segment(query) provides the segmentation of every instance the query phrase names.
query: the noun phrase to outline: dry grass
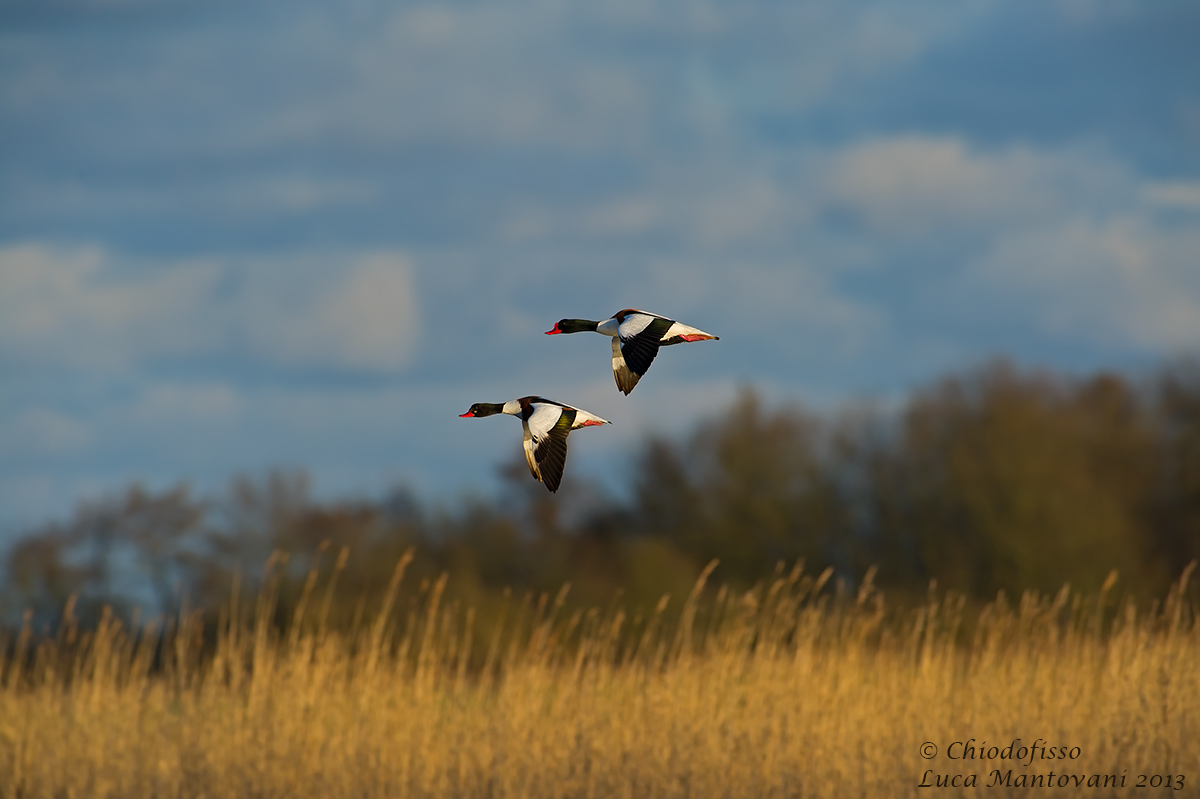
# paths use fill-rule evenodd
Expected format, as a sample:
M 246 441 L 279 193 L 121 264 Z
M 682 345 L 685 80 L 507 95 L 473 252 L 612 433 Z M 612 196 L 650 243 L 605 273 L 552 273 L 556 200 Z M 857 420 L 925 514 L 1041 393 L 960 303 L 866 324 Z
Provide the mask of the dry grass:
M 0 797 L 412 797 L 911 796 L 926 774 L 976 774 L 979 788 L 941 790 L 938 795 L 1128 795 L 1141 774 L 1186 779 L 1180 795 L 1195 795 L 1200 777 L 1200 627 L 1179 586 L 1165 602 L 1143 611 L 1100 597 L 1025 598 L 1012 610 L 1000 602 L 974 614 L 946 599 L 892 617 L 870 589 L 840 600 L 812 579 L 795 572 L 745 595 L 696 589 L 675 625 L 666 613 L 638 622 L 616 611 L 558 614 L 554 599 L 514 604 L 503 632 L 471 651 L 471 614 L 440 602 L 445 582 L 426 587 L 409 610 L 388 606 L 351 636 L 323 630 L 320 590 L 283 634 L 273 625 L 269 593 L 241 611 L 236 600 L 221 620 L 214 649 L 203 650 L 199 620 L 189 617 L 165 634 L 129 636 L 112 620 L 86 635 L 65 625 L 57 640 L 34 645 L 26 634 L 0 663 Z M 949 760 L 947 746 L 974 738 L 977 750 L 1014 741 L 1080 748 L 1074 761 Z M 1124 776 L 1125 788 L 986 788 L 996 767 L 1018 780 L 1048 774 Z M 941 751 L 929 761 L 919 751 L 930 741 Z

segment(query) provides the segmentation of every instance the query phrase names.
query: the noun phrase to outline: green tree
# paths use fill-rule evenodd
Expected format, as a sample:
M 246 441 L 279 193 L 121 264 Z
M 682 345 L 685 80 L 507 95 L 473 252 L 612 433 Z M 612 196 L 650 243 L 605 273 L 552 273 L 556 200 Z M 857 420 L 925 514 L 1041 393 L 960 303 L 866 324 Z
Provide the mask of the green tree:
M 813 567 L 836 561 L 844 548 L 840 540 L 847 528 L 845 506 L 835 477 L 828 467 L 825 425 L 796 405 L 769 410 L 755 392 L 744 389 L 729 409 L 702 423 L 685 442 L 676 445 L 661 439 L 651 441 L 643 452 L 637 472 L 633 518 L 642 534 L 665 537 L 700 565 L 715 557 L 721 560 L 723 578 L 751 582 L 769 574 L 778 562 L 805 559 Z
M 1155 408 L 1159 432 L 1158 478 L 1152 498 L 1150 539 L 1153 543 L 1156 564 L 1168 579 L 1177 575 L 1182 565 L 1200 558 L 1200 361 L 1192 360 L 1174 364 L 1159 375 L 1154 388 Z
M 895 445 L 876 456 L 874 488 L 885 573 L 892 567 L 904 570 L 892 577 L 908 582 L 938 578 L 943 584 L 979 596 L 993 595 L 999 588 L 1054 591 L 1066 580 L 1080 588 L 1095 589 L 1113 567 L 1137 583 L 1144 578 L 1144 553 L 1138 542 L 1144 531 L 1140 502 L 1152 478 L 1154 438 L 1133 388 L 1119 377 L 1103 375 L 1078 383 L 1037 372 L 1020 372 L 1007 363 L 996 363 L 969 375 L 948 378 L 917 394 L 904 412 Z

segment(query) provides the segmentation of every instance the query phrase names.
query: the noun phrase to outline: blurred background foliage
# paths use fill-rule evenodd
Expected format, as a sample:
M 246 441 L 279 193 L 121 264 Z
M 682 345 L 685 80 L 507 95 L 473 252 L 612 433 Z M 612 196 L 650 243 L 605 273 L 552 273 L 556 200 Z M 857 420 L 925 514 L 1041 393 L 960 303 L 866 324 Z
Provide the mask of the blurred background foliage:
M 444 572 L 449 575 L 446 600 L 475 608 L 477 629 L 488 631 L 513 595 L 554 595 L 568 582 L 571 605 L 605 607 L 617 602 L 648 613 L 665 593 L 681 600 L 710 559 L 720 559 L 715 581 L 746 587 L 799 560 L 811 574 L 829 567 L 848 585 L 877 565 L 877 584 L 898 599 L 923 597 L 930 582 L 983 602 L 1002 590 L 1054 592 L 1066 582 L 1082 592 L 1096 591 L 1114 568 L 1127 592 L 1160 597 L 1190 561 L 1200 557 L 1200 363 L 1183 360 L 1137 380 L 1111 372 L 1075 378 L 998 361 L 927 385 L 895 408 L 864 404 L 817 413 L 795 404 L 771 406 L 749 387 L 733 403 L 680 438 L 650 438 L 630 459 L 622 496 L 569 474 L 557 496 L 530 480 L 519 454 L 500 467 L 506 487 L 497 500 L 469 495 L 452 507 L 428 503 L 402 488 L 377 501 L 315 501 L 303 472 L 236 478 L 222 496 L 196 497 L 185 484 L 158 492 L 135 485 L 118 495 L 80 506 L 69 519 L 24 533 L 8 551 L 0 607 L 6 624 L 18 624 L 27 609 L 39 625 L 51 627 L 72 595 L 80 621 L 96 620 L 105 604 L 128 616 L 204 609 L 211 618 L 229 601 L 235 580 L 243 592 L 256 589 L 274 552 L 282 619 L 289 618 L 310 573 L 320 575 L 331 627 L 347 629 L 380 601 L 397 560 L 411 547 L 417 553 L 404 582 L 411 592 L 427 591 Z

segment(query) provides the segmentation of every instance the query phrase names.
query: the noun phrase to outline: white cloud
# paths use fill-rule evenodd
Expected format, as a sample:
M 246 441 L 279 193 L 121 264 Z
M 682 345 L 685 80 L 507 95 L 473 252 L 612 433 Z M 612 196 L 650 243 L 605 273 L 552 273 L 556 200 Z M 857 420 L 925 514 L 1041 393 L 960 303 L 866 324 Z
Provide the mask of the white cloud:
M 292 278 L 285 266 L 276 265 L 265 271 L 240 300 L 240 316 L 251 347 L 267 360 L 294 366 L 324 366 L 383 372 L 395 371 L 406 365 L 414 351 L 420 328 L 417 302 L 410 261 L 402 254 L 384 252 L 361 256 L 351 261 L 335 283 L 318 279 L 297 292 L 280 291 L 278 286 Z
M 99 367 L 125 366 L 138 357 L 175 354 L 211 347 L 217 340 L 217 333 L 199 317 L 197 299 L 209 295 L 220 273 L 209 263 L 184 262 L 139 280 L 119 279 L 108 255 L 100 248 L 61 249 L 34 243 L 0 248 L 0 359 L 36 364 L 55 363 Z
M 323 259 L 279 256 L 270 261 L 227 258 L 132 265 L 97 246 L 68 249 L 33 243 L 0 248 L 0 360 L 28 367 L 58 365 L 95 369 L 131 368 L 150 359 L 201 357 L 256 358 L 262 365 L 392 372 L 407 366 L 419 334 L 417 301 L 409 258 L 400 252 L 334 253 Z
M 1084 338 L 1107 345 L 1138 347 L 1152 352 L 1188 351 L 1200 340 L 1200 230 L 1158 227 L 1151 218 L 1140 214 L 1113 217 L 1100 223 L 1076 218 L 1054 226 L 1018 232 L 999 240 L 995 248 L 966 274 L 979 293 L 1008 307 L 1017 302 L 1045 332 L 1061 339 Z
M 1004 329 L 1011 348 L 1025 335 L 1041 341 L 1161 354 L 1194 349 L 1200 336 L 1200 234 L 1191 212 L 1200 207 L 1200 184 L 1188 180 L 1139 183 L 1128 166 L 1105 151 L 1082 148 L 1052 150 L 1027 147 L 979 148 L 960 138 L 910 135 L 860 142 L 833 152 L 820 184 L 818 203 L 856 213 L 865 224 L 864 240 L 878 265 L 909 263 L 927 253 L 951 252 L 956 261 L 944 265 L 940 282 L 928 268 L 916 285 L 922 299 L 922 319 L 933 325 L 951 321 L 958 330 Z M 899 259 L 895 253 L 897 243 L 909 249 Z
M 936 228 L 951 229 L 965 225 L 996 227 L 1000 225 L 1029 223 L 1061 212 L 1078 202 L 1130 187 L 1129 178 L 1118 164 L 1084 153 L 1056 153 L 1015 146 L 998 151 L 975 151 L 962 138 L 911 135 L 871 140 L 846 147 L 835 153 L 823 181 L 824 196 L 829 202 L 856 210 L 876 230 L 906 237 L 924 236 Z
M 1148 182 L 1142 186 L 1142 198 L 1150 205 L 1170 209 L 1193 211 L 1200 211 L 1200 181 L 1168 181 L 1164 182 Z

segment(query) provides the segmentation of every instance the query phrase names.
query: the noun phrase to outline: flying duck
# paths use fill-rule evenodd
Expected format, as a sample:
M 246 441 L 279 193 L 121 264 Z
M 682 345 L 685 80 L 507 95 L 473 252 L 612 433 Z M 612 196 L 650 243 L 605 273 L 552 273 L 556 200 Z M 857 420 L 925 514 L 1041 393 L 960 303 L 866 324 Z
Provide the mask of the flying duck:
M 561 482 L 567 451 L 567 437 L 570 431 L 584 427 L 612 423 L 583 410 L 538 396 L 528 396 L 502 403 L 475 403 L 461 418 L 483 417 L 501 413 L 521 417 L 524 432 L 523 445 L 526 458 L 532 476 L 543 483 L 550 492 L 556 492 Z
M 648 369 L 661 347 L 678 343 L 720 338 L 660 315 L 634 309 L 624 309 L 602 322 L 577 319 L 561 319 L 546 335 L 592 331 L 612 337 L 612 366 L 617 387 L 627 396 Z

